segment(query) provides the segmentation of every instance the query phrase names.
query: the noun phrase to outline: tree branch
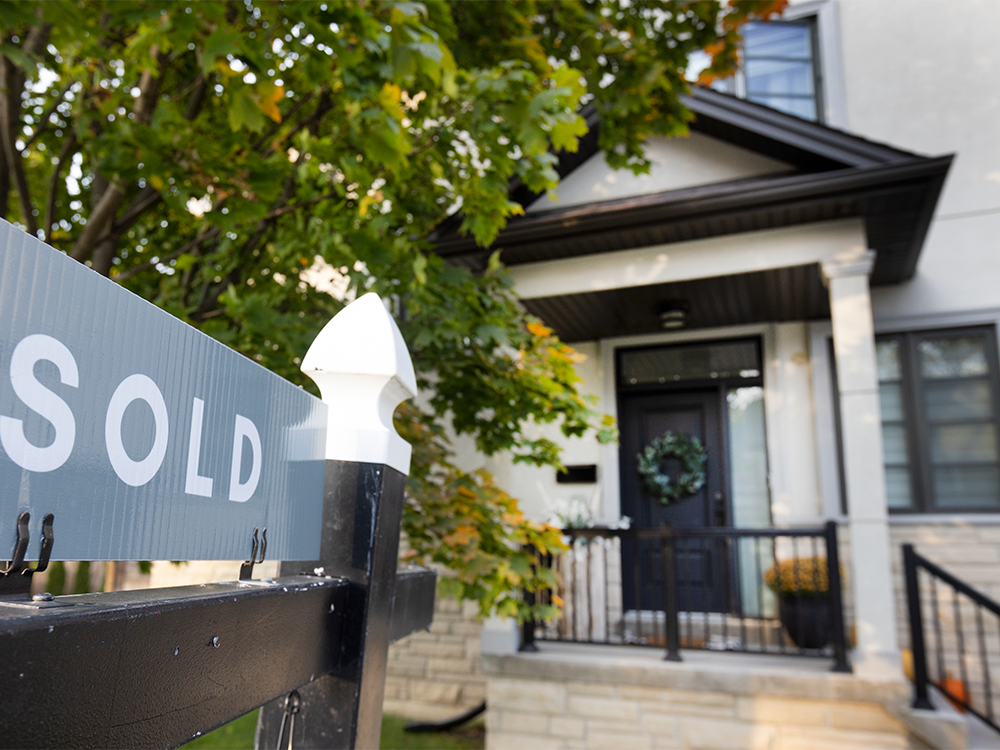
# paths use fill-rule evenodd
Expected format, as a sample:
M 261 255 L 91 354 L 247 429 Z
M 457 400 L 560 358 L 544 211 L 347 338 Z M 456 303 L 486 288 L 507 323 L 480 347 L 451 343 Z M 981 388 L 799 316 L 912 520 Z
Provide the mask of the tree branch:
M 21 218 L 31 235 L 37 235 L 37 225 L 33 213 L 33 208 L 26 175 L 20 152 L 15 145 L 17 125 L 20 119 L 17 115 L 20 105 L 21 88 L 14 64 L 5 56 L 0 56 L 0 137 L 8 168 L 13 175 L 19 199 Z
M 82 262 L 92 255 L 97 246 L 114 235 L 114 218 L 124 198 L 124 192 L 118 181 L 114 180 L 107 187 L 94 207 L 83 231 L 69 254 L 75 259 Z M 139 86 L 140 92 L 133 109 L 136 121 L 147 126 L 157 103 L 160 78 L 158 71 L 144 69 L 140 77 Z M 106 275 L 110 270 L 114 248 L 102 247 L 100 263 L 95 265 L 99 271 Z M 159 67 L 163 58 L 155 44 L 149 51 Z
M 116 183 L 112 182 L 105 189 L 99 201 L 92 211 L 87 223 L 69 254 L 74 259 L 82 262 L 89 258 L 98 242 L 105 236 L 109 234 L 112 221 L 124 197 L 123 192 Z
M 50 245 L 52 241 L 51 235 L 54 218 L 56 200 L 58 193 L 62 169 L 77 146 L 77 139 L 75 129 L 70 129 L 69 135 L 63 144 L 59 154 L 57 163 L 53 166 L 43 223 L 44 238 Z
M 179 249 L 159 259 L 155 262 L 149 261 L 144 262 L 113 276 L 114 280 L 120 282 L 146 270 L 154 267 L 158 264 L 171 261 L 195 249 L 203 242 L 207 240 L 213 239 L 221 232 L 217 227 L 213 227 L 197 236 Z
M 258 139 L 252 146 L 252 150 L 262 153 L 265 150 L 269 140 L 276 134 L 281 127 L 287 124 L 289 119 L 295 116 L 302 108 L 307 103 L 312 100 L 314 93 L 309 93 L 294 104 L 286 114 L 282 117 L 282 121 L 272 125 L 267 132 Z
M 138 195 L 121 216 L 115 219 L 113 223 L 112 231 L 119 233 L 131 227 L 141 216 L 146 211 L 154 206 L 162 200 L 162 196 L 159 191 L 148 185 L 140 191 Z
M 189 121 L 193 120 L 201 110 L 204 100 L 204 96 L 208 86 L 208 82 L 202 73 L 199 73 L 187 104 L 184 116 Z

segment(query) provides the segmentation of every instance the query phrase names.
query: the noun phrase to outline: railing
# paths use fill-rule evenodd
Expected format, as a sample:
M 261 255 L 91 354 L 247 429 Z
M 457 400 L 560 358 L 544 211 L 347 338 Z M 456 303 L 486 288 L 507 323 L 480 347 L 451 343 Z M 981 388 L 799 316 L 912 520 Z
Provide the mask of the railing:
M 529 623 L 524 627 L 523 650 L 534 650 L 536 640 L 655 646 L 665 648 L 667 660 L 680 660 L 682 648 L 826 657 L 833 658 L 835 671 L 850 671 L 847 654 L 836 524 L 831 522 L 820 528 L 804 529 L 673 528 L 669 525 L 643 529 L 565 528 L 570 550 L 559 557 L 539 557 L 538 564 L 554 568 L 559 585 L 555 592 L 545 594 L 547 604 L 557 596 L 563 614 L 551 623 Z
M 903 546 L 904 566 L 913 663 L 914 707 L 932 709 L 928 687 L 933 684 L 958 710 L 971 712 L 997 731 L 998 689 L 992 677 L 1000 667 L 1000 605 L 916 552 L 911 544 Z M 930 604 L 930 633 L 925 631 L 923 602 L 926 596 Z M 926 575 L 919 576 L 921 568 Z

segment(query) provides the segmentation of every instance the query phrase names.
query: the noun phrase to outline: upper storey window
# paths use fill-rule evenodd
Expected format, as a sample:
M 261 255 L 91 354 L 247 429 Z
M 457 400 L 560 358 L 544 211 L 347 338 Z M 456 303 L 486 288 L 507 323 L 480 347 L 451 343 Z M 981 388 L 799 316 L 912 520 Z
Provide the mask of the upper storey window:
M 818 104 L 820 84 L 816 62 L 815 27 L 810 18 L 804 20 L 748 24 L 744 30 L 744 51 L 743 74 L 746 99 L 810 120 L 822 120 Z
M 741 70 L 733 77 L 713 84 L 713 88 L 813 121 L 823 121 L 822 94 L 815 17 L 748 24 L 743 28 L 743 58 Z

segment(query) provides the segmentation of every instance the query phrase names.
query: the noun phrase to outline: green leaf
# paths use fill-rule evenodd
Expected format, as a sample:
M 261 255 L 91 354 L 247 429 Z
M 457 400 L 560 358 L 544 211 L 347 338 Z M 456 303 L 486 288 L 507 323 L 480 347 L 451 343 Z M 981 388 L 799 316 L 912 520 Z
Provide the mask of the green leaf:
M 203 74 L 208 75 L 214 67 L 217 58 L 237 53 L 241 36 L 237 31 L 227 30 L 223 28 L 218 28 L 206 38 L 202 50 L 201 66 Z
M 0 54 L 5 56 L 18 67 L 30 75 L 34 76 L 37 72 L 37 64 L 33 57 L 16 46 L 9 44 L 0 44 Z
M 426 256 L 421 253 L 417 253 L 413 263 L 414 274 L 419 284 L 426 284 L 427 280 L 426 271 L 428 261 Z
M 189 253 L 183 253 L 176 259 L 175 268 L 179 271 L 185 271 L 190 268 L 196 263 L 197 259 L 195 256 Z
M 245 90 L 239 88 L 231 91 L 228 110 L 228 119 L 231 129 L 235 132 L 245 128 L 254 132 L 260 132 L 265 124 L 265 116 L 258 105 Z
M 438 581 L 437 587 L 439 596 L 443 598 L 454 598 L 460 601 L 465 588 L 464 584 L 456 578 L 448 576 L 442 576 Z
M 484 324 L 479 326 L 475 330 L 475 335 L 485 344 L 507 344 L 509 341 L 506 331 L 500 326 L 493 324 Z

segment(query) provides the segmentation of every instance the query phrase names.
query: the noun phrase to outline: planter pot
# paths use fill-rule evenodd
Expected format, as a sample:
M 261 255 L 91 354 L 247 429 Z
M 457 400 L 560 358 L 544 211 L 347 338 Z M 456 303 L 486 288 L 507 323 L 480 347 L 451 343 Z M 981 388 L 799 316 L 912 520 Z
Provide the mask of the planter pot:
M 813 649 L 823 648 L 830 641 L 830 622 L 829 603 L 826 597 L 817 597 L 790 595 L 782 595 L 780 601 L 780 619 L 791 640 L 800 648 Z

